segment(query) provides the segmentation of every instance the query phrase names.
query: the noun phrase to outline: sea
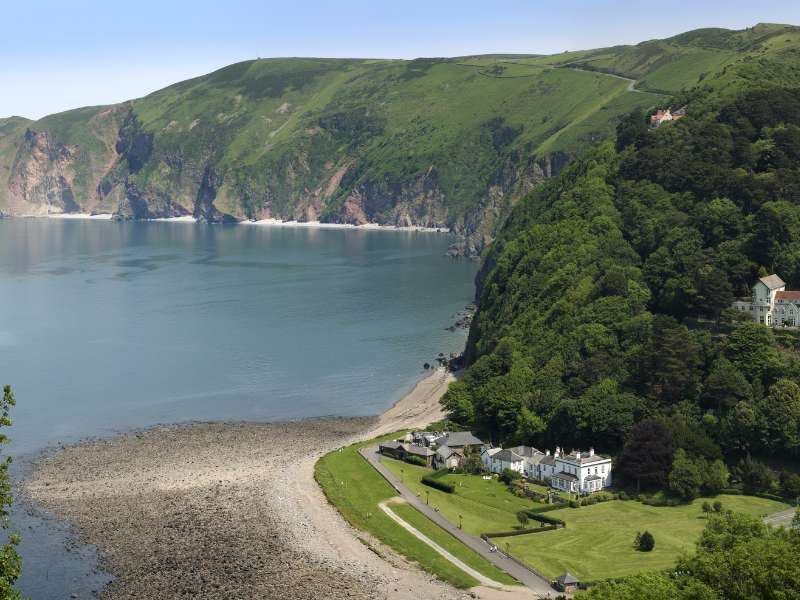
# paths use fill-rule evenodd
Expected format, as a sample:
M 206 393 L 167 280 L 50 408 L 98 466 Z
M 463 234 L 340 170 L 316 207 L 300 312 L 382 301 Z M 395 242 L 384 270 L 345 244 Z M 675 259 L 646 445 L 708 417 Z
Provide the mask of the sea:
M 472 299 L 477 263 L 445 256 L 453 237 L 435 232 L 153 222 L 128 222 L 70 219 L 0 219 L 0 384 L 12 384 L 17 403 L 11 413 L 10 442 L 4 450 L 15 458 L 14 475 L 19 480 L 37 456 L 66 444 L 156 425 L 198 421 L 277 421 L 323 416 L 359 416 L 379 414 L 407 392 L 439 355 L 463 350 L 465 331 L 448 329 Z M 31 600 L 93 596 L 110 578 L 97 565 L 96 550 L 78 542 L 68 524 L 19 503 L 12 510 L 12 524 L 22 537 L 23 575 L 18 586 Z

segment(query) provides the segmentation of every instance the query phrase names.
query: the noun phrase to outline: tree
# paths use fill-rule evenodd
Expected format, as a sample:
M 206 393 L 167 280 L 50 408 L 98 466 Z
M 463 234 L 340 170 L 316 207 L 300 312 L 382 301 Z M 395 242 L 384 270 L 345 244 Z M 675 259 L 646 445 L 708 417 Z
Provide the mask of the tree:
M 724 355 L 716 360 L 704 382 L 702 395 L 701 399 L 704 407 L 722 412 L 727 410 L 742 400 L 750 400 L 752 396 L 751 386 L 741 372 Z
M 791 524 L 792 529 L 799 530 L 800 530 L 800 508 L 797 508 L 794 515 L 793 516 Z
M 692 500 L 699 494 L 700 488 L 703 482 L 703 476 L 696 462 L 692 461 L 683 449 L 678 449 L 675 453 L 669 477 L 669 489 L 684 500 Z
M 516 517 L 520 525 L 523 529 L 527 526 L 529 519 L 527 512 L 523 510 L 521 510 L 516 513 Z
M 729 472 L 727 467 L 723 461 L 716 460 L 710 463 L 706 463 L 702 469 L 703 479 L 702 488 L 705 493 L 712 495 L 719 494 L 729 483 Z
M 722 511 L 722 506 L 723 506 L 721 501 L 718 500 L 713 503 L 713 508 L 714 512 L 719 513 Z
M 769 490 L 772 486 L 774 482 L 774 478 L 768 467 L 763 463 L 754 459 L 748 454 L 735 466 L 735 475 L 743 485 L 745 492 L 750 493 L 760 492 Z
M 800 497 L 800 475 L 784 470 L 780 474 L 780 484 L 785 496 L 792 498 L 796 498 Z
M 517 480 L 521 479 L 522 475 L 517 471 L 512 469 L 507 468 L 502 471 L 499 477 L 500 481 L 508 485 Z
M 704 501 L 702 504 L 702 510 L 706 515 L 708 519 L 713 509 L 712 506 L 708 501 Z
M 625 445 L 615 466 L 616 472 L 623 481 L 636 484 L 638 488 L 660 488 L 666 486 L 675 450 L 670 432 L 664 422 L 658 419 L 648 419 L 640 422 L 632 428 Z
M 0 547 L 0 600 L 16 600 L 22 598 L 21 592 L 15 591 L 13 587 L 21 572 L 21 560 L 16 548 L 19 542 L 19 537 L 17 533 L 8 534 L 8 541 Z M 9 513 L 9 508 L 12 502 L 11 487 L 8 476 L 8 472 L 12 459 L 8 457 L 0 463 L 0 525 L 6 531 L 10 528 Z M 11 426 L 10 411 L 11 407 L 15 406 L 15 399 L 10 385 L 5 385 L 3 389 L 3 397 L 0 406 L 0 428 Z M 8 437 L 0 432 L 0 448 L 8 442 Z
M 655 546 L 655 540 L 653 535 L 649 531 L 645 530 L 639 538 L 639 543 L 638 550 L 645 552 L 649 552 L 653 550 Z

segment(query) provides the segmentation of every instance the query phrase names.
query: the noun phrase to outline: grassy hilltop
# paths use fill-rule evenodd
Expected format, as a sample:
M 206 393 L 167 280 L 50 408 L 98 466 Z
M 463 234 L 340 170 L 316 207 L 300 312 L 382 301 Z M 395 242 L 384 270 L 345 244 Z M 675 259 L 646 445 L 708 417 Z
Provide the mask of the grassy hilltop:
M 637 45 L 545 56 L 500 55 L 402 60 L 288 58 L 245 61 L 119 105 L 82 108 L 32 122 L 17 118 L 0 120 L 0 211 L 14 215 L 69 211 L 111 212 L 133 218 L 190 214 L 209 221 L 270 217 L 451 227 L 462 233 L 472 233 L 479 250 L 511 203 L 557 171 L 591 142 L 610 136 L 621 116 L 638 107 L 648 108 L 704 79 L 722 76 L 729 65 L 738 61 L 780 56 L 800 48 L 798 33 L 791 27 L 763 25 L 745 31 L 703 30 Z M 639 91 L 633 91 L 629 82 L 614 75 L 640 80 Z

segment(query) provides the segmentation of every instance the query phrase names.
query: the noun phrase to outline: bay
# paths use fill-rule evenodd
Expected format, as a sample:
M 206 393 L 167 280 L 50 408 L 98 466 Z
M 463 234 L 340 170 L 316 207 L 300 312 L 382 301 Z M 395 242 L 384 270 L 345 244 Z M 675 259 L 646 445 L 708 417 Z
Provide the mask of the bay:
M 13 409 L 10 452 L 23 457 L 60 444 L 158 424 L 203 420 L 270 421 L 332 415 L 351 416 L 379 414 L 404 394 L 422 374 L 423 363 L 464 347 L 464 332 L 445 330 L 471 299 L 477 264 L 444 256 L 452 237 L 426 232 L 363 230 L 42 219 L 0 219 L 0 383 L 12 384 L 19 404 Z M 32 534 L 23 537 L 23 591 L 36 600 L 65 585 L 78 586 L 86 567 L 86 558 L 59 554 L 59 546 L 42 552 L 42 542 L 53 527 L 24 521 Z M 46 566 L 47 583 L 41 581 Z

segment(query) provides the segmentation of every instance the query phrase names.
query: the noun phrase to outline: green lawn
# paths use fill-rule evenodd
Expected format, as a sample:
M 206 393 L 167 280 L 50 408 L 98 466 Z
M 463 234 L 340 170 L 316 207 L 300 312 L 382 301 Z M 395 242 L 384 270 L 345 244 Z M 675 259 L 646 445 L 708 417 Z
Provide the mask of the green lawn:
M 547 515 L 563 519 L 568 527 L 559 530 L 496 540 L 504 549 L 509 542 L 512 555 L 526 562 L 546 576 L 554 578 L 568 570 L 579 578 L 587 581 L 627 575 L 644 571 L 668 568 L 673 565 L 681 551 L 691 551 L 707 520 L 701 509 L 703 498 L 689 505 L 674 507 L 650 507 L 635 501 L 614 501 L 573 509 L 568 508 L 548 513 Z M 770 500 L 746 496 L 719 496 L 724 508 L 757 516 L 773 513 L 783 509 L 786 505 Z M 636 533 L 645 529 L 653 533 L 656 542 L 655 549 L 649 553 L 638 552 L 632 548 Z
M 330 453 L 319 460 L 315 466 L 315 477 L 329 500 L 350 524 L 357 528 L 368 532 L 409 559 L 418 563 L 423 569 L 460 588 L 466 588 L 478 585 L 478 581 L 460 570 L 434 550 L 416 538 L 393 521 L 378 507 L 379 503 L 396 495 L 395 490 L 356 451 L 365 445 L 372 444 L 377 440 L 373 440 Z M 420 520 L 412 513 L 408 521 L 414 520 L 413 524 L 464 562 L 489 577 L 501 582 L 509 582 L 509 578 L 500 572 L 492 565 L 450 536 L 427 519 Z M 403 508 L 392 506 L 404 519 L 408 515 Z M 379 439 L 393 439 L 396 433 Z
M 521 509 L 537 506 L 529 499 L 519 498 L 510 493 L 505 485 L 494 479 L 484 481 L 480 475 L 446 475 L 441 479 L 456 486 L 456 493 L 448 494 L 424 485 L 420 481 L 423 476 L 432 473 L 429 469 L 418 467 L 383 457 L 382 462 L 406 484 L 412 491 L 416 492 L 431 505 L 439 508 L 441 514 L 454 523 L 458 523 L 460 514 L 462 518 L 463 530 L 475 536 L 488 532 L 510 530 L 519 525 L 515 514 Z
M 410 505 L 406 503 L 390 504 L 390 509 L 408 523 L 468 565 L 499 583 L 510 585 L 518 585 L 517 581 L 475 553 L 466 548 L 462 543 Z
M 512 554 L 526 562 L 547 577 L 556 577 L 567 570 L 582 579 L 594 580 L 671 567 L 682 550 L 691 550 L 706 522 L 701 506 L 704 499 L 700 499 L 692 504 L 678 507 L 650 507 L 635 501 L 612 501 L 574 509 L 568 508 L 547 512 L 548 516 L 564 519 L 568 526 L 564 529 L 516 537 L 498 538 L 495 542 L 504 549 L 508 542 Z M 495 479 L 488 481 L 473 475 L 446 475 L 441 479 L 457 486 L 454 494 L 448 494 L 423 485 L 419 480 L 431 470 L 384 458 L 383 463 L 424 499 L 434 506 L 451 522 L 458 523 L 460 514 L 465 532 L 474 535 L 495 531 L 507 531 L 518 527 L 516 512 L 522 508 L 531 508 L 539 505 L 527 499 L 518 498 L 509 492 L 506 486 Z M 780 502 L 747 496 L 719 496 L 724 508 L 753 515 L 771 514 L 786 507 Z M 656 549 L 650 553 L 636 552 L 632 546 L 636 532 L 647 529 L 655 535 Z

